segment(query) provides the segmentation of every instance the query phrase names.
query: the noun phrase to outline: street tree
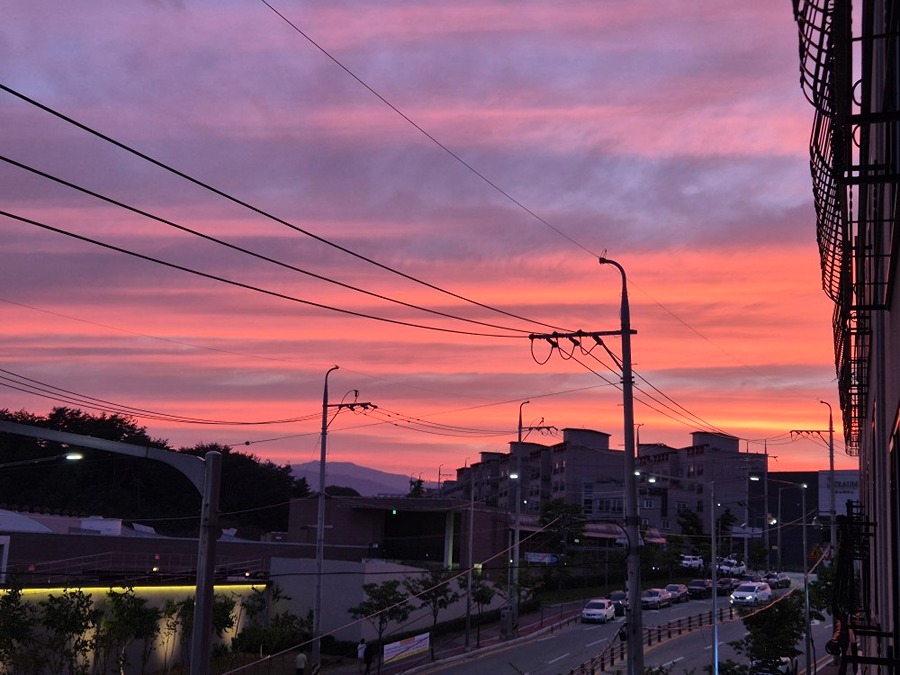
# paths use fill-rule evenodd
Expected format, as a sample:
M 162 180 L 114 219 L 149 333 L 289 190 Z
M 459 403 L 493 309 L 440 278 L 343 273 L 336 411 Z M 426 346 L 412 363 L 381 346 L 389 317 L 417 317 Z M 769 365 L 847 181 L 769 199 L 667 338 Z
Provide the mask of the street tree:
M 94 607 L 92 596 L 80 590 L 65 589 L 60 595 L 52 594 L 38 603 L 40 614 L 39 624 L 43 630 L 45 639 L 41 641 L 47 651 L 48 665 L 53 673 L 87 673 L 89 657 L 95 643 L 93 633 L 100 619 L 102 612 Z
M 746 637 L 728 644 L 737 652 L 745 655 L 753 662 L 766 669 L 779 668 L 782 657 L 795 658 L 800 652 L 795 647 L 804 634 L 805 625 L 803 601 L 800 593 L 789 593 L 767 607 L 762 611 L 748 611 L 742 620 L 747 631 Z
M 95 637 L 98 657 L 101 664 L 100 672 L 107 672 L 111 659 L 115 664 L 117 672 L 124 675 L 129 667 L 128 651 L 130 646 L 136 642 L 142 642 L 141 659 L 141 673 L 145 668 L 152 654 L 156 638 L 159 633 L 159 623 L 162 613 L 159 609 L 148 605 L 147 599 L 136 596 L 133 588 L 127 588 L 121 592 L 110 589 L 107 593 L 105 610 L 98 626 Z
M 23 588 L 17 579 L 12 579 L 4 594 L 0 594 L 0 663 L 4 666 L 5 672 L 39 672 L 42 668 L 38 650 L 34 650 L 37 615 L 37 609 L 34 604 L 23 601 L 22 592 Z
M 447 569 L 432 569 L 415 578 L 406 579 L 404 584 L 408 592 L 420 602 L 419 608 L 428 608 L 432 617 L 432 636 L 434 635 L 440 611 L 446 609 L 458 600 L 460 596 L 451 583 L 455 575 Z M 431 643 L 431 659 L 435 659 L 433 638 Z
M 374 627 L 378 636 L 378 642 L 382 643 L 387 627 L 392 623 L 401 623 L 407 620 L 413 608 L 409 601 L 409 596 L 400 589 L 401 583 L 399 579 L 390 579 L 379 584 L 373 583 L 365 583 L 362 588 L 366 596 L 366 600 L 348 610 L 353 619 L 365 619 Z
M 498 590 L 480 574 L 472 574 L 471 601 L 477 606 L 476 637 L 476 646 L 480 647 L 480 630 L 484 608 L 490 605 Z M 465 576 L 459 578 L 458 582 L 460 587 L 464 593 L 468 593 L 468 578 Z

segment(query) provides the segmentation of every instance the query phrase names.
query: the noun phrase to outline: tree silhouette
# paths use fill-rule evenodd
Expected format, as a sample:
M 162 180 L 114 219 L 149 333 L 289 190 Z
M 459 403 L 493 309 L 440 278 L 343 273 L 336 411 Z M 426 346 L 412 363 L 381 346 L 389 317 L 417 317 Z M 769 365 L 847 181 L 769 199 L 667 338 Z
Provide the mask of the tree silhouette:
M 428 608 L 432 616 L 432 637 L 434 635 L 440 611 L 445 609 L 458 600 L 460 596 L 450 583 L 454 573 L 447 570 L 439 569 L 433 569 L 416 578 L 406 579 L 405 584 L 408 591 L 420 601 L 420 608 Z M 434 647 L 434 638 L 431 642 L 431 659 L 435 660 Z
M 354 619 L 367 619 L 375 629 L 378 635 L 378 642 L 382 643 L 384 633 L 390 623 L 401 623 L 407 620 L 413 608 L 408 599 L 408 595 L 400 590 L 401 580 L 391 579 L 380 584 L 372 583 L 364 584 L 362 588 L 367 597 L 361 604 L 347 610 Z

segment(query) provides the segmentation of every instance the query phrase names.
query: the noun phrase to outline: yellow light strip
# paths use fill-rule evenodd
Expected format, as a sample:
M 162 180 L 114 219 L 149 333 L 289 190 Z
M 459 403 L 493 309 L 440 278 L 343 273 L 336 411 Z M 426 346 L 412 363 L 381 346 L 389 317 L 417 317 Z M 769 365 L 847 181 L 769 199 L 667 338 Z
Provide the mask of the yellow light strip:
M 80 587 L 28 588 L 22 589 L 22 595 L 61 593 L 68 591 L 79 590 L 86 593 L 106 593 L 110 591 L 123 592 L 130 587 L 122 586 L 85 586 Z M 163 592 L 194 592 L 197 587 L 193 585 L 156 585 L 152 586 L 137 586 L 131 587 L 137 593 L 149 593 L 154 591 Z M 226 585 L 215 585 L 213 590 L 233 590 L 248 591 L 265 589 L 266 584 L 228 584 Z M 4 594 L 8 593 L 9 589 L 0 589 L 0 593 Z

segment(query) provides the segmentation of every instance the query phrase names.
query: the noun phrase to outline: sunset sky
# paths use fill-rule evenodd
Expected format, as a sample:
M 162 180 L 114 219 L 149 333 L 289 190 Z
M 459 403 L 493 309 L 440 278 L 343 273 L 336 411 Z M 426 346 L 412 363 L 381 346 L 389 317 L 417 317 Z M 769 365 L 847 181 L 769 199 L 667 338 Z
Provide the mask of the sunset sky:
M 331 408 L 327 457 L 433 481 L 515 440 L 520 402 L 526 424 L 610 432 L 612 447 L 623 445 L 622 397 L 613 360 L 599 345 L 586 355 L 564 340 L 561 353 L 529 333 L 618 330 L 622 279 L 614 267 L 597 262 L 603 254 L 623 265 L 629 277 L 639 440 L 686 447 L 694 430 L 712 430 L 738 436 L 743 449 L 771 452 L 771 470 L 826 469 L 829 451 L 822 437 L 792 437 L 791 430 L 827 430 L 829 401 L 835 413 L 836 469 L 857 467 L 844 450 L 834 370 L 830 303 L 821 290 L 807 146 L 814 112 L 800 92 L 796 28 L 788 0 L 728 4 L 717 0 L 590 0 L 569 2 L 182 0 L 40 3 L 0 0 L 0 122 L 3 265 L 0 269 L 0 407 L 46 414 L 55 405 L 123 411 L 175 448 L 220 441 L 279 463 L 318 460 L 325 375 L 329 368 L 329 402 L 372 401 L 377 411 Z M 555 443 L 560 437 L 531 435 L 528 440 Z M 620 336 L 604 342 L 620 355 Z

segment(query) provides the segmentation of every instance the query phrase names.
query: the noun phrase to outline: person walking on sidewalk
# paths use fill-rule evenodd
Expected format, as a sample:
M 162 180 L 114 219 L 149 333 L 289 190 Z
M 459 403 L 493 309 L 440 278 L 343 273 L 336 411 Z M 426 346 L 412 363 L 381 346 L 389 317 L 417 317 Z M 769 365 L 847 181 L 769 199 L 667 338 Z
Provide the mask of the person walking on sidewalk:
M 375 646 L 371 643 L 366 645 L 364 652 L 364 656 L 365 668 L 364 675 L 370 675 L 372 663 L 375 657 L 375 653 L 376 651 Z
M 297 655 L 295 661 L 295 667 L 296 675 L 305 675 L 307 664 L 307 657 L 305 653 L 301 650 Z
M 365 671 L 365 662 L 366 642 L 364 638 L 361 638 L 357 646 L 357 661 L 360 675 L 363 675 Z

